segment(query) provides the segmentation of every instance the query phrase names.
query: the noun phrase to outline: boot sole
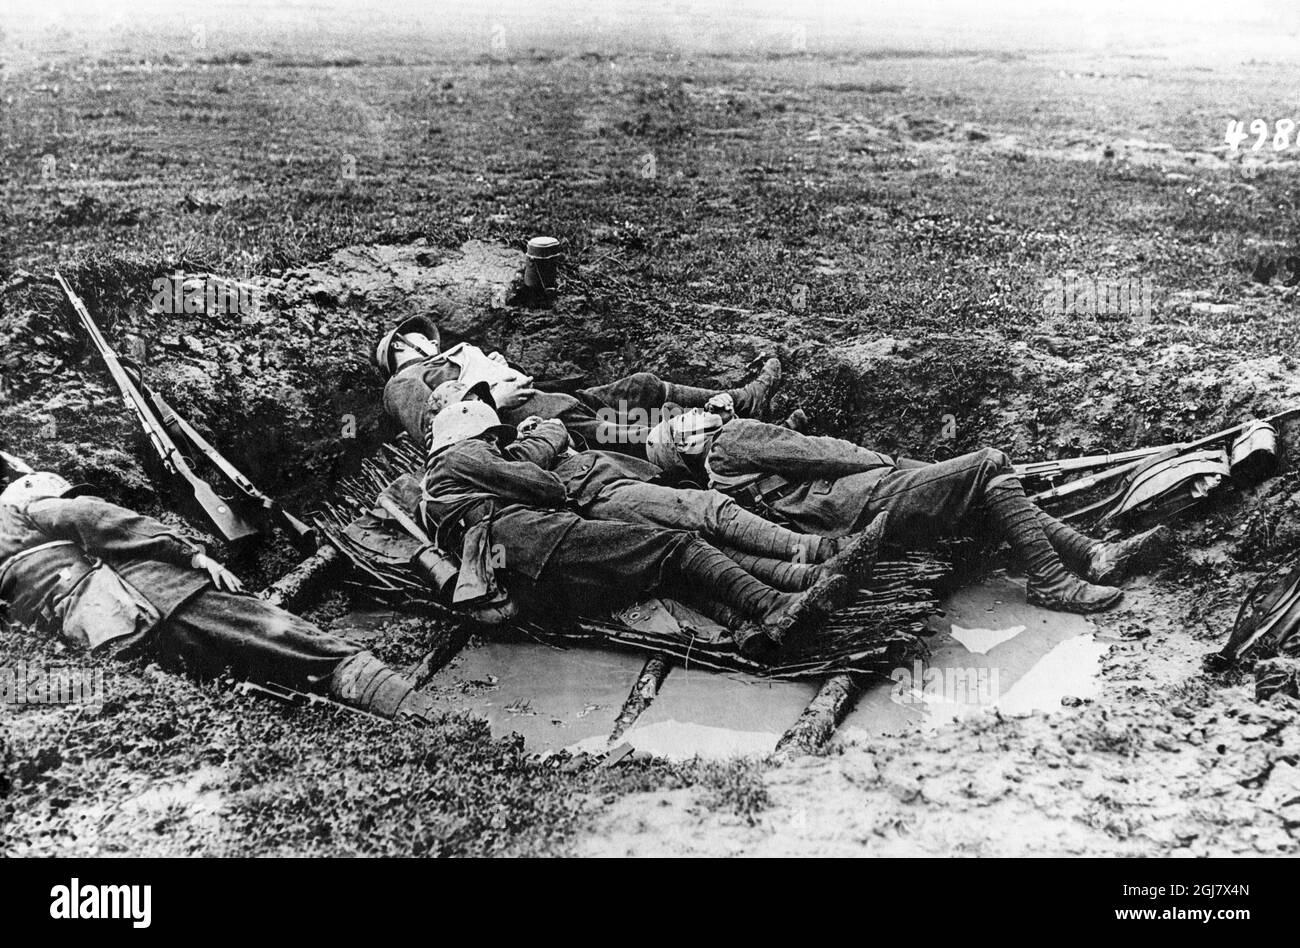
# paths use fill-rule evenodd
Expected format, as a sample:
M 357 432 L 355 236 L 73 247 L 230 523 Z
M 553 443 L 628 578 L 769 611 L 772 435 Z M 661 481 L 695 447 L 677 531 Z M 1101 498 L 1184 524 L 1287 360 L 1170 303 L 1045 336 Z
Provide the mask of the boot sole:
M 876 516 L 848 547 L 824 563 L 822 567 L 824 573 L 828 575 L 844 575 L 854 588 L 859 588 L 870 578 L 883 540 L 888 513 L 883 512 Z
M 739 629 L 733 630 L 732 636 L 737 652 L 744 658 L 764 664 L 771 664 L 772 653 L 776 650 L 777 643 L 757 624 L 748 623 Z
M 787 611 L 775 625 L 766 627 L 769 638 L 780 645 L 787 635 L 804 629 L 811 623 L 824 619 L 847 604 L 852 592 L 848 578 L 839 574 L 832 574 L 823 577 L 799 597 L 798 601 Z
M 1079 614 L 1089 614 L 1104 611 L 1116 605 L 1123 597 L 1123 590 L 1116 589 L 1113 595 L 1101 600 L 1070 602 L 1056 601 L 1027 590 L 1026 595 L 1026 600 L 1029 604 L 1055 611 Z
M 763 396 L 751 417 L 762 420 L 770 410 L 772 400 L 781 385 L 784 372 L 778 356 L 772 355 L 760 355 L 751 362 L 748 373 L 753 376 L 749 381 L 759 381 L 762 377 L 762 371 L 769 361 L 776 360 L 777 364 L 775 376 L 767 386 Z

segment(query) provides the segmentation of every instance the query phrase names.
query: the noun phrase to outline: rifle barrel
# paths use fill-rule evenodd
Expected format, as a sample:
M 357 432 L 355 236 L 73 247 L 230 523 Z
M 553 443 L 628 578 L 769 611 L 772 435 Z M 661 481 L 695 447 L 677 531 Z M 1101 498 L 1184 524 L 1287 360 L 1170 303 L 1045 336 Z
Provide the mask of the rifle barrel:
M 1031 499 L 1035 501 L 1055 499 L 1089 488 L 1135 468 L 1138 462 L 1166 452 L 1184 453 L 1206 447 L 1234 436 L 1258 420 L 1270 425 L 1294 417 L 1300 417 L 1300 407 L 1284 410 L 1262 419 L 1252 419 L 1203 437 L 1198 440 L 1111 454 L 1049 462 L 1040 462 L 1013 466 L 1016 473 L 1026 476 L 1050 477 L 1071 471 L 1121 465 L 1113 470 L 1090 476 L 1035 495 Z
M 211 521 L 229 542 L 257 534 L 257 529 L 242 518 L 203 480 L 195 474 L 160 421 L 154 418 L 140 389 L 129 376 L 82 301 L 59 271 L 55 271 L 55 277 L 99 353 L 118 388 L 123 401 L 136 418 L 155 451 L 160 457 L 166 471 L 184 481 L 194 499 Z

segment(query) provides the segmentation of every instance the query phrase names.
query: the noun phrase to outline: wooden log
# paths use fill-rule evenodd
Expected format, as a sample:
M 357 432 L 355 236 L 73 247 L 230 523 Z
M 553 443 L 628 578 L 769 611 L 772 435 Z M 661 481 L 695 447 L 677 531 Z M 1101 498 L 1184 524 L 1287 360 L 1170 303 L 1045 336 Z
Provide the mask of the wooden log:
M 618 740 L 640 715 L 654 700 L 671 667 L 671 658 L 661 653 L 649 657 L 631 690 L 616 720 L 609 738 L 611 744 Z
M 325 585 L 343 565 L 344 559 L 334 546 L 324 545 L 313 554 L 276 582 L 259 593 L 259 597 L 268 603 L 290 611 L 300 611 L 318 597 Z
M 458 654 L 472 636 L 473 628 L 469 622 L 451 622 L 446 629 L 440 634 L 433 647 L 410 672 L 409 676 L 417 688 L 422 688 L 453 658 Z
M 787 759 L 796 755 L 813 753 L 829 739 L 859 693 L 862 685 L 857 677 L 849 674 L 837 674 L 826 679 L 817 693 L 794 723 L 779 740 L 774 753 L 776 759 Z

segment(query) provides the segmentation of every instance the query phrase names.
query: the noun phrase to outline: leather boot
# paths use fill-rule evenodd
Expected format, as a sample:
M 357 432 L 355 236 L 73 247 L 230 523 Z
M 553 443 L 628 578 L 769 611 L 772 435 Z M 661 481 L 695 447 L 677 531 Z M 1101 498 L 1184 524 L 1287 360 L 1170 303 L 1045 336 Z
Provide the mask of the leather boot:
M 692 590 L 715 597 L 720 602 L 731 607 L 744 617 L 760 624 L 764 633 L 771 642 L 779 645 L 787 633 L 805 626 L 845 605 L 850 595 L 848 581 L 844 575 L 827 573 L 803 593 L 783 593 L 758 580 L 715 548 L 700 540 L 693 540 L 686 544 L 676 567 L 680 579 Z
M 1027 577 L 1026 598 L 1029 603 L 1057 611 L 1088 613 L 1104 610 L 1114 605 L 1122 596 L 1122 591 L 1115 587 L 1089 584 L 1068 571 L 1048 540 L 1039 521 L 1037 508 L 1027 499 L 1018 481 L 1013 478 L 998 478 L 984 495 L 990 520 L 1001 532 L 1025 567 Z
M 748 659 L 766 664 L 774 660 L 777 649 L 775 644 L 758 624 L 744 616 L 734 608 L 719 601 L 707 593 L 687 591 L 677 593 L 683 602 L 727 629 L 738 652 Z M 727 551 L 724 555 L 740 557 L 749 555 Z M 803 567 L 808 570 L 817 567 Z
M 756 378 L 742 387 L 728 390 L 734 401 L 736 414 L 742 417 L 761 419 L 764 414 L 781 378 L 782 372 L 780 360 L 774 357 L 769 357 L 762 361 Z
M 848 544 L 832 558 L 818 567 L 819 575 L 807 590 L 784 606 L 777 614 L 768 616 L 764 623 L 774 641 L 781 642 L 788 633 L 805 628 L 809 624 L 822 620 L 848 603 L 856 590 L 862 586 L 870 576 L 883 535 L 887 515 L 881 512 L 864 531 L 848 539 Z
M 736 414 L 742 417 L 760 418 L 781 376 L 781 367 L 778 359 L 761 357 L 755 361 L 754 367 L 758 373 L 755 379 L 740 387 L 726 390 L 717 390 L 668 382 L 664 383 L 665 401 L 677 403 L 685 408 L 703 407 L 714 396 L 726 394 L 731 396 Z
M 884 539 L 888 516 L 887 512 L 880 512 L 860 533 L 847 536 L 835 541 L 827 540 L 828 544 L 835 543 L 838 551 L 822 565 L 823 572 L 845 575 L 855 589 L 861 588 L 869 579 Z
M 328 695 L 341 703 L 389 719 L 415 719 L 428 722 L 433 719 L 435 712 L 431 699 L 417 691 L 411 681 L 366 650 L 349 657 L 337 666 L 327 684 Z
M 1096 540 L 1079 532 L 1039 509 L 1038 518 L 1049 541 L 1067 568 L 1091 582 L 1114 586 L 1157 561 L 1163 554 L 1172 540 L 1172 531 L 1166 526 L 1158 526 L 1125 540 L 1113 543 Z
M 1100 543 L 1083 574 L 1090 582 L 1114 585 L 1152 565 L 1163 556 L 1173 539 L 1173 532 L 1168 526 L 1160 525 L 1128 539 L 1113 543 Z

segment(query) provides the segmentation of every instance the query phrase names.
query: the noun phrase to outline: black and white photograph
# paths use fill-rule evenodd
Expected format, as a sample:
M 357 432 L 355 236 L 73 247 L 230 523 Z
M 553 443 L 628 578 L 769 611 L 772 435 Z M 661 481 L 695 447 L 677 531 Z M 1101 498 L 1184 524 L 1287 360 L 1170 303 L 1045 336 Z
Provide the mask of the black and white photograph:
M 1285 0 L 825 0 L 488 0 L 202 0 L 0 0 L 0 856 L 74 862 L 31 913 L 146 929 L 166 899 L 96 866 L 148 873 L 151 860 L 257 858 L 879 857 L 1226 858 L 1300 854 L 1300 9 Z M 1252 919 L 1249 881 L 1213 862 L 1099 884 L 1079 898 L 1113 929 L 1155 918 L 1231 926 Z

